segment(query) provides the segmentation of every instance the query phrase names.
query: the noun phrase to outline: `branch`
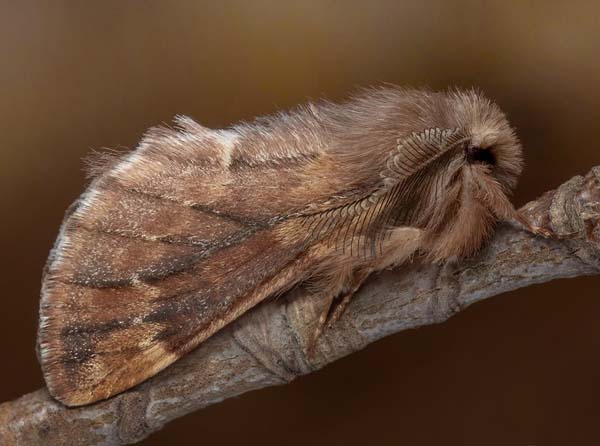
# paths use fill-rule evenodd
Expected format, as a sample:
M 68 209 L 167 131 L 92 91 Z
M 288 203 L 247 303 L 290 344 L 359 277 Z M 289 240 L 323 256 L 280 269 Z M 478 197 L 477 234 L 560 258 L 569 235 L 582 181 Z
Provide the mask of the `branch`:
M 396 271 L 386 271 L 375 276 L 358 293 L 339 322 L 322 336 L 313 358 L 307 358 L 303 351 L 323 304 L 300 288 L 284 297 L 259 306 L 211 338 L 194 351 L 150 380 L 120 395 L 92 405 L 70 409 L 53 400 L 44 388 L 0 405 L 0 445 L 123 445 L 137 442 L 175 418 L 251 390 L 287 383 L 298 376 L 312 372 L 385 336 L 407 329 L 442 322 L 474 302 L 518 288 L 559 278 L 600 274 L 600 228 L 596 231 L 596 224 L 600 218 L 600 166 L 593 169 L 585 177 L 577 176 L 521 209 L 533 223 L 550 230 L 557 238 L 544 239 L 507 225 L 501 226 L 490 243 L 477 256 L 458 262 L 449 262 L 444 265 L 423 265 L 414 263 Z

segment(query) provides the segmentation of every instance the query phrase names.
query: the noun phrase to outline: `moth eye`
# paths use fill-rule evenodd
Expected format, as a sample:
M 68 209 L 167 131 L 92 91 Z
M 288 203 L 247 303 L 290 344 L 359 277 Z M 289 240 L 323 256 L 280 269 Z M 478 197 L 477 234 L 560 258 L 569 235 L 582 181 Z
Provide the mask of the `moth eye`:
M 468 147 L 466 150 L 467 159 L 469 163 L 478 163 L 490 165 L 495 165 L 496 159 L 492 151 L 488 148 L 472 147 Z

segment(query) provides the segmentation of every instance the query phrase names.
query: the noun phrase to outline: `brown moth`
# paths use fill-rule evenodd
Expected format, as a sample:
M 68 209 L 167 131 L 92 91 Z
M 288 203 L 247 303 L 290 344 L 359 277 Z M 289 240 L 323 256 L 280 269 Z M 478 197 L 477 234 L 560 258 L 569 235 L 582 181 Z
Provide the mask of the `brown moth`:
M 522 169 L 522 147 L 498 106 L 474 91 L 436 92 L 395 88 L 369 89 L 343 104 L 320 102 L 220 130 L 210 130 L 185 117 L 177 117 L 175 129 L 160 127 L 149 130 L 136 150 L 120 158 L 107 157 L 94 166 L 94 178 L 86 192 L 71 206 L 49 258 L 43 282 L 38 342 L 42 369 L 50 393 L 66 405 L 82 405 L 113 396 L 156 374 L 258 303 L 307 280 L 327 304 L 318 326 L 338 318 L 355 291 L 372 272 L 405 262 L 415 254 L 430 262 L 471 255 L 482 245 L 498 220 L 524 221 L 507 198 Z

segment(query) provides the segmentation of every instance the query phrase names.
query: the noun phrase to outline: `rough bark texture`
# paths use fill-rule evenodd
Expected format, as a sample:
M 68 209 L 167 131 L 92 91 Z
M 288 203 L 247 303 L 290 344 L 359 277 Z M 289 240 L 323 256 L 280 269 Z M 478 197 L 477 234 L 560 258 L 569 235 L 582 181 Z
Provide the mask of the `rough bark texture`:
M 314 357 L 309 358 L 303 353 L 321 304 L 300 288 L 279 299 L 261 305 L 207 341 L 192 353 L 150 380 L 131 390 L 105 401 L 88 406 L 70 409 L 53 400 L 44 388 L 0 406 L 0 445 L 16 445 L 121 445 L 136 443 L 175 418 L 248 391 L 272 385 L 285 384 L 298 376 L 312 372 L 385 336 L 407 329 L 444 321 L 474 302 L 514 289 L 559 278 L 598 274 L 600 270 L 600 229 L 595 229 L 600 216 L 600 167 L 596 167 L 584 177 L 574 177 L 559 188 L 526 205 L 523 210 L 534 223 L 549 230 L 558 237 L 545 239 L 506 225 L 499 228 L 492 241 L 476 257 L 440 266 L 412 264 L 395 271 L 387 271 L 373 277 L 358 293 L 339 322 L 321 338 Z

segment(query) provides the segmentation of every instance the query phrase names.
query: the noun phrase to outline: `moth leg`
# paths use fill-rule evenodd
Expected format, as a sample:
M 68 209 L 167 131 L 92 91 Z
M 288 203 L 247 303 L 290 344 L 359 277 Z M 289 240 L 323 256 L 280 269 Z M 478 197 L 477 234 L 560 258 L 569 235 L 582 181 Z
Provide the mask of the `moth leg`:
M 534 224 L 525 217 L 522 213 L 517 211 L 515 218 L 519 225 L 528 232 L 532 233 L 532 234 L 546 238 L 562 240 L 575 239 L 579 234 L 578 230 L 570 233 L 558 234 L 551 230 L 543 227 L 538 226 Z
M 323 310 L 320 315 L 318 320 L 317 325 L 311 334 L 307 346 L 307 352 L 308 356 L 314 356 L 316 345 L 325 328 L 327 324 L 328 316 L 331 310 L 334 301 L 336 296 L 332 294 L 329 294 L 326 296 L 327 302 Z
M 335 300 L 326 319 L 329 329 L 341 317 L 354 295 L 363 284 L 370 274 L 375 270 L 379 270 L 403 263 L 409 257 L 413 254 L 421 240 L 422 232 L 415 228 L 396 228 L 392 232 L 389 240 L 383 249 L 383 253 L 377 261 L 373 263 L 371 267 L 362 268 L 354 273 L 345 293 Z
M 323 296 L 327 301 L 321 313 L 316 326 L 310 337 L 307 348 L 308 356 L 313 356 L 316 348 L 316 344 L 326 328 L 330 328 L 341 316 L 347 307 L 353 296 L 367 278 L 372 270 L 360 270 L 352 275 L 348 283 L 342 287 L 342 292 L 330 292 Z
M 401 227 L 393 229 L 382 238 L 381 254 L 366 263 L 362 261 L 351 263 L 345 271 L 328 276 L 318 284 L 317 289 L 331 291 L 322 298 L 328 300 L 319 318 L 317 325 L 308 342 L 307 352 L 310 357 L 314 354 L 316 344 L 326 327 L 330 327 L 341 317 L 355 293 L 359 289 L 370 274 L 375 271 L 379 271 L 403 263 L 413 255 L 421 245 L 423 237 L 423 231 L 419 229 L 410 227 Z
M 370 270 L 362 270 L 354 276 L 349 286 L 349 290 L 337 299 L 335 299 L 328 313 L 326 320 L 327 327 L 330 328 L 338 321 L 345 311 L 352 298 L 365 281 L 371 272 Z
M 597 230 L 600 225 L 600 204 L 596 202 L 584 204 L 584 209 L 580 214 L 584 225 L 585 233 L 586 238 L 591 241 L 598 242 L 598 237 L 596 234 Z
M 545 228 L 538 226 L 534 224 L 529 220 L 520 212 L 516 211 L 514 217 L 519 226 L 520 226 L 525 230 L 535 235 L 541 236 L 545 238 L 551 238 L 555 236 L 553 232 Z

